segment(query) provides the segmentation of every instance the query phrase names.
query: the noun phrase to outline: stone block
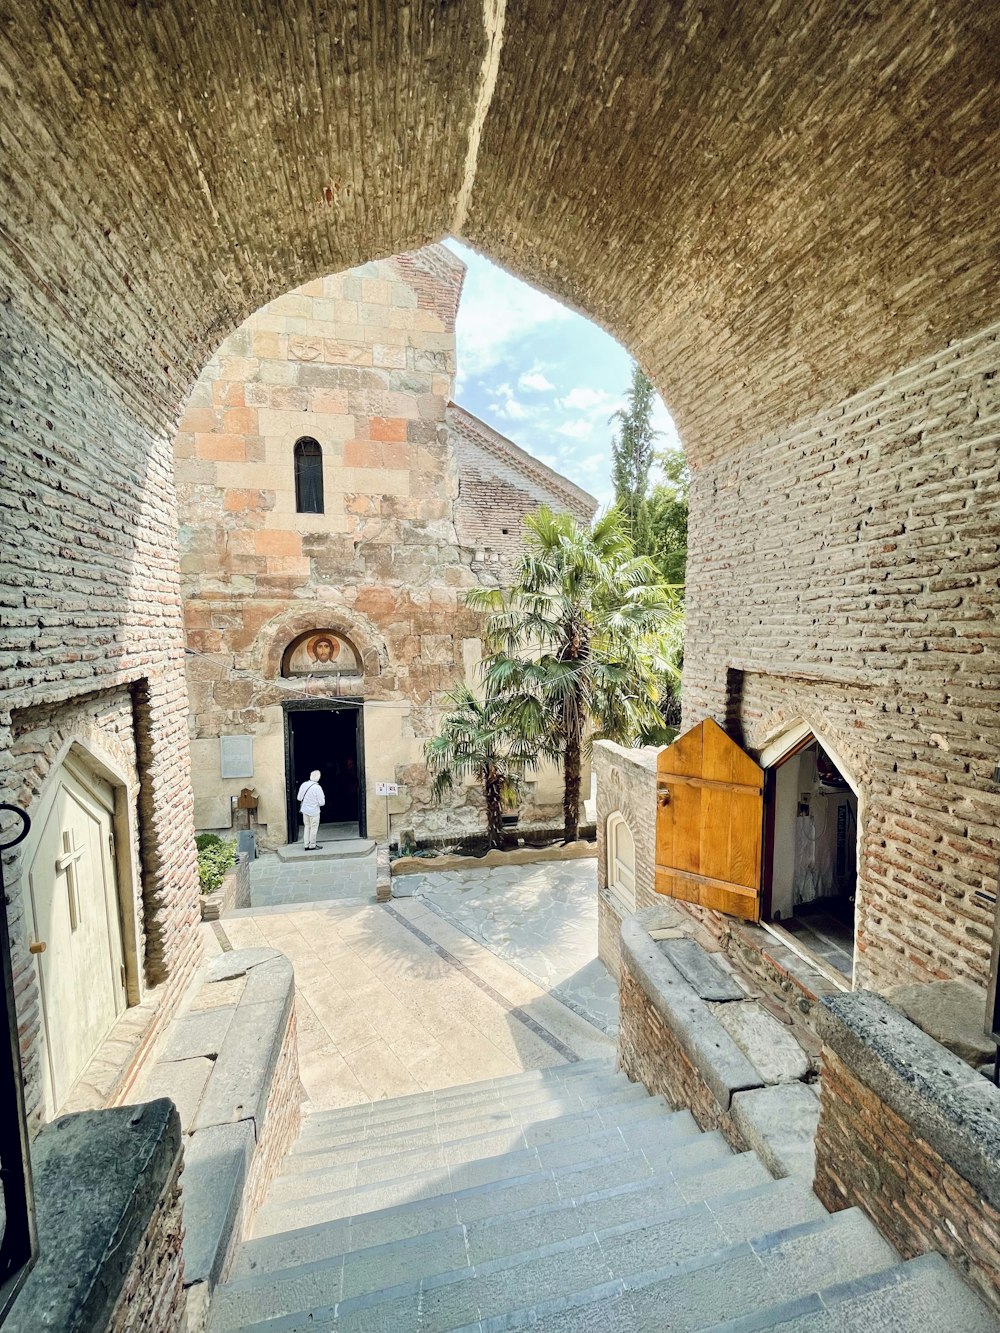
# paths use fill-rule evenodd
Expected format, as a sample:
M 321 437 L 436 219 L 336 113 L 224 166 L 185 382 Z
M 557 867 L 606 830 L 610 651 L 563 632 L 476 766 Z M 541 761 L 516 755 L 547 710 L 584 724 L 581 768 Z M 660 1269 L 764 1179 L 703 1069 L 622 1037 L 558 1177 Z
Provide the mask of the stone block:
M 294 992 L 289 979 L 285 994 L 279 998 L 249 1004 L 246 996 L 237 1008 L 229 1029 L 228 1038 L 219 1054 L 204 1093 L 194 1124 L 194 1130 L 252 1120 L 255 1134 L 260 1132 L 273 1074 L 293 1004 Z
M 957 979 L 895 987 L 886 992 L 886 998 L 919 1028 L 969 1064 L 975 1066 L 994 1059 L 997 1045 L 984 1031 L 986 1002 L 984 990 Z
M 185 1137 L 183 1187 L 185 1229 L 184 1252 L 184 1278 L 186 1287 L 200 1282 L 217 1283 L 239 1212 L 243 1191 L 255 1144 L 253 1125 L 247 1121 L 201 1128 Z
M 206 977 L 209 982 L 223 981 L 244 976 L 257 964 L 284 957 L 279 950 L 265 946 L 228 951 L 211 960 L 206 970 Z
M 657 944 L 660 950 L 689 983 L 697 994 L 705 1001 L 737 1001 L 745 999 L 746 993 L 731 974 L 726 972 L 690 937 L 658 939 Z
M 757 1003 L 748 1001 L 741 1003 L 720 1004 L 715 1010 L 716 1017 L 758 1070 L 764 1084 L 791 1084 L 805 1078 L 810 1069 L 808 1057 L 787 1027 Z
M 164 1097 L 172 1100 L 179 1113 L 182 1125 L 186 1130 L 193 1124 L 204 1088 L 212 1071 L 214 1062 L 204 1055 L 190 1058 L 160 1062 L 153 1066 L 143 1085 L 143 1095 L 151 1099 Z
M 774 1177 L 797 1176 L 811 1185 L 815 1172 L 815 1139 L 820 1111 L 819 1099 L 813 1086 L 802 1083 L 784 1083 L 763 1088 L 739 1092 L 733 1096 L 731 1111 L 733 1119 L 749 1147 L 756 1151 Z
M 176 1062 L 198 1057 L 215 1057 L 221 1050 L 236 1009 L 231 1007 L 186 1014 L 175 1021 L 159 1055 L 159 1062 Z

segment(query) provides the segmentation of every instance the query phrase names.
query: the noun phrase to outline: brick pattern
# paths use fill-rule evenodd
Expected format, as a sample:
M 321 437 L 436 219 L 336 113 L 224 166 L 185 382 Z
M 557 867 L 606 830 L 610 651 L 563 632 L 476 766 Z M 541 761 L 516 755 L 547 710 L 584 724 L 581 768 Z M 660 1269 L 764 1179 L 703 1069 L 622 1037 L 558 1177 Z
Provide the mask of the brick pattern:
M 524 518 L 543 504 L 557 511 L 566 511 L 588 524 L 597 510 L 597 499 L 531 456 L 464 409 L 451 402 L 447 411 L 449 434 L 459 473 L 459 491 L 455 508 L 455 521 L 459 542 L 472 553 L 473 568 L 482 577 L 496 576 L 498 563 L 509 569 L 523 551 L 522 529 Z
M 688 1108 L 703 1131 L 719 1129 L 736 1152 L 746 1151 L 747 1146 L 729 1111 L 723 1109 L 680 1045 L 674 1033 L 663 1021 L 650 1001 L 645 990 L 622 961 L 620 968 L 620 1022 L 616 1062 L 631 1080 L 643 1083 L 652 1095 L 663 1095 L 675 1110 Z
M 296 1012 L 293 1005 L 274 1072 L 256 1147 L 242 1195 L 240 1220 L 234 1228 L 234 1245 L 249 1236 L 254 1219 L 266 1196 L 269 1187 L 299 1133 L 303 1092 L 299 1074 Z M 231 1258 L 231 1254 L 227 1259 L 226 1272 Z
M 803 718 L 843 759 L 860 789 L 862 838 L 858 898 L 859 984 L 882 989 L 900 981 L 956 976 L 984 982 L 989 962 L 993 910 L 975 899 L 976 889 L 995 892 L 1000 839 L 1000 797 L 991 775 L 1000 750 L 1000 630 L 996 618 L 1000 485 L 996 465 L 998 329 L 992 329 L 894 376 L 783 434 L 742 448 L 715 465 L 696 467 L 692 486 L 684 695 L 685 726 L 705 716 L 738 720 L 739 740 L 759 750 L 793 720 Z
M 656 747 L 629 749 L 604 740 L 594 745 L 592 763 L 597 776 L 596 822 L 597 826 L 597 875 L 599 899 L 598 924 L 598 955 L 614 976 L 618 972 L 619 930 L 623 908 L 607 894 L 608 873 L 607 825 L 611 815 L 619 811 L 632 833 L 635 849 L 636 910 L 653 905 L 658 900 L 653 887 L 655 879 L 655 841 Z
M 125 1281 L 107 1326 L 107 1333 L 183 1333 L 188 1328 L 185 1290 L 183 1284 L 183 1262 L 182 1245 L 184 1232 L 180 1180 L 182 1158 L 180 1154 L 151 1217 L 144 1236 L 132 1259 Z
M 824 1046 L 822 1054 L 820 1119 L 816 1139 L 816 1166 L 815 1191 L 830 1212 L 859 1205 L 905 1259 L 932 1250 L 940 1251 L 967 1278 L 994 1309 L 1000 1312 L 1000 1213 L 967 1181 L 960 1175 L 901 1117 L 887 1105 L 835 1053 Z

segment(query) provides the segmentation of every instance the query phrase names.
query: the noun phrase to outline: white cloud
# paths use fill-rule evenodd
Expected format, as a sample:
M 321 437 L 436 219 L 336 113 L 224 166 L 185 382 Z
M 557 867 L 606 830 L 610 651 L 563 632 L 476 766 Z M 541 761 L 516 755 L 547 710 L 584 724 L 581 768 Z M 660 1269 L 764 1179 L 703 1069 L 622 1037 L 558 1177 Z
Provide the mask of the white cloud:
M 556 428 L 557 433 L 576 440 L 586 439 L 592 434 L 593 426 L 591 422 L 579 418 L 575 420 L 565 422 Z
M 523 390 L 535 392 L 543 392 L 551 390 L 555 387 L 546 377 L 537 364 L 528 371 L 521 374 L 518 380 L 518 387 Z
M 608 405 L 610 397 L 606 391 L 585 386 L 577 386 L 562 398 L 557 400 L 558 406 L 566 410 L 589 411 Z
M 572 312 L 550 297 L 513 278 L 497 266 L 453 240 L 448 240 L 447 246 L 467 264 L 469 271 L 459 308 L 456 325 L 458 364 L 464 377 L 482 375 L 503 364 L 531 332 L 546 325 L 563 322 L 575 318 Z

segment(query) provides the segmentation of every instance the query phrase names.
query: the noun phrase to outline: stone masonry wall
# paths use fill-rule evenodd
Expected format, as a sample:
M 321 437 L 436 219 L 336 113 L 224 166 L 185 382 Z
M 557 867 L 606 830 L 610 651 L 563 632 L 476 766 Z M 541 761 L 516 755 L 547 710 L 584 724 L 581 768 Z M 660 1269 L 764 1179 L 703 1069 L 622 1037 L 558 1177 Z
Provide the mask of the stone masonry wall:
M 787 432 L 750 444 L 711 466 L 696 467 L 692 484 L 684 693 L 685 727 L 711 715 L 749 748 L 759 750 L 797 719 L 804 719 L 847 766 L 861 794 L 858 902 L 858 984 L 885 988 L 899 981 L 957 976 L 986 981 L 994 909 L 975 894 L 997 890 L 1000 798 L 991 774 L 1000 752 L 1000 631 L 996 615 L 1000 546 L 998 330 L 993 328 L 899 373 Z
M 597 780 L 596 822 L 597 826 L 598 932 L 598 954 L 611 974 L 617 977 L 619 969 L 619 929 L 624 910 L 618 897 L 608 892 L 607 828 L 609 817 L 619 811 L 631 830 L 635 847 L 636 910 L 648 907 L 658 901 L 654 890 L 655 866 L 656 746 L 631 749 L 606 741 L 594 744 L 592 761 Z
M 446 416 L 455 374 L 455 319 L 465 266 L 439 245 L 317 280 L 268 304 L 225 341 L 197 381 L 175 439 L 197 822 L 201 828 L 228 825 L 229 800 L 247 781 L 219 779 L 218 736 L 253 733 L 261 837 L 269 844 L 286 841 L 282 703 L 348 695 L 365 701 L 365 749 L 368 759 L 370 832 L 384 825 L 384 805 L 372 795 L 374 780 L 396 781 L 402 786 L 391 813 L 423 834 L 482 827 L 482 802 L 478 787 L 458 784 L 444 809 L 432 802 L 422 745 L 435 732 L 442 695 L 470 674 L 479 660 L 482 618 L 463 607 L 463 592 L 479 582 L 457 540 L 454 517 L 459 475 Z M 364 672 L 351 678 L 281 678 L 281 654 L 292 639 L 311 628 L 336 630 L 358 649 Z M 307 435 L 323 448 L 324 514 L 299 514 L 295 507 L 293 445 Z M 537 816 L 529 787 L 525 822 Z
M 1000 1180 L 998 1173 L 997 1130 L 1000 1095 L 994 1086 L 919 1030 L 879 997 L 864 992 L 824 1002 L 822 1047 L 820 1117 L 816 1137 L 816 1193 L 830 1211 L 860 1205 L 905 1259 L 933 1250 L 942 1253 L 976 1287 L 996 1311 L 1000 1312 Z

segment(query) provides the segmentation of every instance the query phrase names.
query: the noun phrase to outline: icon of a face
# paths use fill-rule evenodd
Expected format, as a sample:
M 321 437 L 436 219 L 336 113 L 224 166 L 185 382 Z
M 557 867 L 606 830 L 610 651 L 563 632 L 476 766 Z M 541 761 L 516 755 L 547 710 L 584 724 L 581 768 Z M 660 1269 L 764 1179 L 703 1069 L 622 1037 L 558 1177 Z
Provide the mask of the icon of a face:
M 323 637 L 316 640 L 313 645 L 313 650 L 316 662 L 320 665 L 325 665 L 330 663 L 334 657 L 334 645 L 331 639 Z

